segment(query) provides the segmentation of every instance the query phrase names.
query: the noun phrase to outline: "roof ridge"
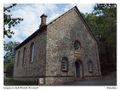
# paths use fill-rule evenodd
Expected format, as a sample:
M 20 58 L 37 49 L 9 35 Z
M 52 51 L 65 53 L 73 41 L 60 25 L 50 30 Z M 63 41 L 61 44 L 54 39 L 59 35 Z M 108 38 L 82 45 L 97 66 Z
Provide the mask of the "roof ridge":
M 17 46 L 16 45 L 15 50 L 22 46 L 23 45 L 28 41 L 35 36 L 36 36 L 36 35 L 38 32 L 42 32 L 44 30 L 41 31 L 41 29 L 45 28 L 43 27 L 36 30 L 36 31 L 29 36 Z M 73 9 L 77 7 L 75 6 L 73 7 L 65 12 L 66 13 L 61 14 L 60 16 L 53 20 L 45 26 L 45 27 L 57 20 L 57 19 L 61 17 Z
M 58 19 L 66 14 L 70 11 L 75 8 L 77 8 L 77 6 L 75 6 L 65 12 L 54 19 L 47 24 L 47 25 L 51 24 Z
M 90 30 L 87 30 L 95 40 L 97 42 L 98 44 L 98 42 L 92 31 L 91 27 L 90 26 L 86 20 L 83 16 L 80 11 L 77 7 L 76 5 L 75 7 L 78 13 L 83 21 L 84 24 L 85 22 L 86 27 Z
M 75 9 L 75 10 L 80 16 L 82 20 L 89 30 L 87 30 L 93 37 L 96 41 L 97 42 L 96 38 L 95 37 L 92 32 L 91 28 L 90 27 L 83 16 L 82 15 L 78 8 L 76 7 L 78 6 L 75 6 L 73 7 L 65 12 L 65 13 L 62 14 L 55 19 L 50 22 L 46 25 L 44 26 L 46 27 L 42 27 L 38 29 L 32 34 L 28 37 L 15 48 L 15 50 L 22 46 L 23 45 L 34 37 L 40 32 L 43 32 L 48 25 L 53 23 L 55 21 L 61 17 L 62 17 L 69 12 L 74 9 Z

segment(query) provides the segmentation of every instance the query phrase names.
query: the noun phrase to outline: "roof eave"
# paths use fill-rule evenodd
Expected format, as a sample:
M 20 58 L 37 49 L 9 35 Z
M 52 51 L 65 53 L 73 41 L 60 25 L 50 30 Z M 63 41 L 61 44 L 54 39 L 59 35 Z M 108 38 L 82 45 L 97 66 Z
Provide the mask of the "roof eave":
M 83 17 L 81 13 L 77 7 L 76 5 L 75 7 L 78 12 L 78 13 L 87 27 L 89 30 L 88 30 L 91 35 L 98 44 L 98 41 L 94 35 L 92 31 L 92 30 L 89 25 L 86 21 L 84 17 Z
M 43 26 L 38 29 L 31 35 L 21 43 L 16 47 L 15 46 L 15 50 L 19 49 L 20 47 L 24 45 L 36 36 L 40 33 L 41 33 L 45 30 L 46 30 L 47 25 L 45 25 Z

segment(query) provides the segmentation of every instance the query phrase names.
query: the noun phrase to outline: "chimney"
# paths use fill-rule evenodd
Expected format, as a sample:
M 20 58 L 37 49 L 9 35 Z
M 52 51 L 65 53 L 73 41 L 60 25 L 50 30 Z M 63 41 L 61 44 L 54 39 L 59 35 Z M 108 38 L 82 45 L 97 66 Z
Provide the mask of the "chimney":
M 42 14 L 41 17 L 41 22 L 40 27 L 44 26 L 45 24 L 46 26 L 46 20 L 47 16 L 44 14 Z

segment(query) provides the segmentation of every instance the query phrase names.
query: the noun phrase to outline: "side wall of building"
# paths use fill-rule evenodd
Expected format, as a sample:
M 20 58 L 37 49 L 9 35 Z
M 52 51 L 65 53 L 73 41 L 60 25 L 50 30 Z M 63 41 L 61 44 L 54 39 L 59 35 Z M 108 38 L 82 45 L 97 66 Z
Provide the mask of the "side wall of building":
M 87 29 L 83 22 L 82 22 L 80 17 L 79 14 L 77 14 L 75 10 L 68 11 L 65 15 L 60 17 L 60 18 L 48 25 L 47 30 L 47 46 L 46 63 L 46 76 L 47 76 L 45 80 L 46 84 L 54 84 L 61 83 L 69 81 L 74 80 L 76 75 L 75 68 L 75 62 L 78 58 L 82 63 L 83 69 L 83 78 L 85 78 L 93 76 L 99 76 L 100 74 L 99 60 L 97 48 L 97 44 L 96 42 Z M 68 72 L 65 72 L 61 71 L 61 63 L 62 57 L 67 57 L 69 61 L 68 70 Z M 79 56 L 75 56 L 74 44 L 75 40 L 79 40 L 81 44 L 81 47 Z M 88 72 L 87 61 L 90 60 L 91 60 L 94 66 L 93 67 L 93 72 L 92 74 Z
M 14 72 L 14 77 L 15 79 L 19 79 L 23 78 L 23 80 L 30 78 L 31 79 L 36 79 L 36 80 L 40 77 L 44 77 L 45 75 L 45 68 L 46 52 L 46 32 L 42 32 L 44 33 L 39 34 L 36 36 L 31 40 L 21 47 L 20 48 L 16 50 L 16 56 Z M 32 62 L 30 62 L 30 48 L 32 43 L 34 43 L 34 61 Z M 19 59 L 19 64 L 18 61 L 18 52 L 20 52 Z M 25 54 L 24 52 L 24 48 L 26 48 L 25 50 Z M 24 63 L 23 61 L 24 58 Z M 18 66 L 17 64 L 18 62 Z

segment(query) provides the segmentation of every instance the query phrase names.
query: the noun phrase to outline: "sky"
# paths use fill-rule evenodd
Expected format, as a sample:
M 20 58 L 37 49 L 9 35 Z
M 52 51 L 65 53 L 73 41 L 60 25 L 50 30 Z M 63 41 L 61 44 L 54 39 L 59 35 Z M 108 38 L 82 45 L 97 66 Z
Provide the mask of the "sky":
M 7 38 L 3 39 L 8 42 L 8 41 L 12 41 L 21 42 L 23 41 L 38 29 L 39 26 L 41 21 L 40 22 L 40 17 L 43 13 L 47 15 L 47 23 L 51 22 L 53 20 L 64 13 L 68 10 L 75 6 L 77 6 L 80 11 L 80 12 L 84 13 L 88 13 L 92 12 L 93 8 L 95 4 L 17 4 L 11 11 L 12 17 L 16 18 L 19 17 L 23 18 L 23 20 L 20 24 L 16 25 L 17 26 L 11 29 L 13 30 L 15 34 L 13 35 L 11 39 Z M 9 4 L 5 4 L 4 7 L 9 6 Z

